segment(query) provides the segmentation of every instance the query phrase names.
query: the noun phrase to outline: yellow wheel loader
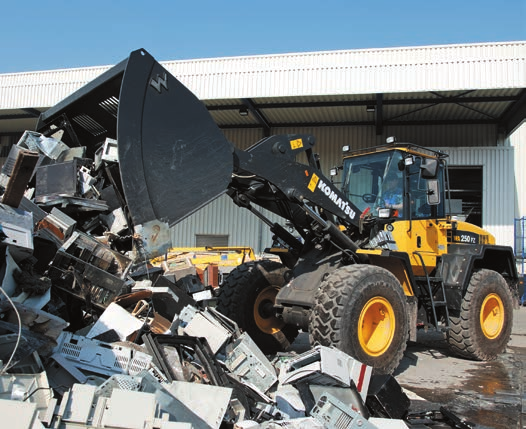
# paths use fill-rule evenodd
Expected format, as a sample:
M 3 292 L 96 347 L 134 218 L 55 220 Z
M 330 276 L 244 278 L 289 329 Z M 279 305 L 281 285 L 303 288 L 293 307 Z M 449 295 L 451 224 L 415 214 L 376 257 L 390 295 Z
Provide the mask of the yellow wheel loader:
M 497 245 L 492 234 L 448 215 L 446 154 L 409 143 L 395 143 L 344 154 L 339 185 L 321 172 L 313 135 L 278 135 L 265 138 L 243 151 L 228 142 L 204 106 L 193 94 L 144 50 L 140 50 L 41 115 L 36 131 L 49 135 L 62 131 L 65 143 L 87 146 L 88 154 L 96 152 L 106 137 L 118 140 L 118 171 L 111 172 L 134 227 L 152 224 L 173 225 L 226 191 L 236 205 L 251 212 L 270 228 L 276 240 L 271 249 L 280 259 L 246 262 L 229 274 L 218 296 L 218 309 L 239 324 L 268 353 L 287 347 L 300 330 L 309 332 L 312 344 L 333 345 L 370 366 L 378 373 L 391 373 L 401 361 L 408 339 L 415 339 L 418 326 L 445 329 L 452 351 L 472 359 L 493 359 L 504 350 L 511 333 L 513 301 L 517 296 L 518 277 L 511 247 Z M 284 221 L 277 224 L 264 215 L 262 208 L 280 216 Z M 393 197 L 392 181 L 398 183 L 398 193 Z

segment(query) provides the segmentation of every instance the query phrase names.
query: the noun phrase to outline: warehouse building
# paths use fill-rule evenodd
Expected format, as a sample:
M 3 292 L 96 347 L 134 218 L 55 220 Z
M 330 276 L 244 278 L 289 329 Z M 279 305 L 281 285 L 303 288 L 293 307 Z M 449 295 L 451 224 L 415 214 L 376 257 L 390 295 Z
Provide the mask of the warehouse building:
M 498 244 L 514 246 L 524 234 L 516 220 L 526 215 L 526 94 L 526 41 L 512 42 L 333 51 L 160 62 L 202 100 L 228 139 L 238 147 L 246 148 L 267 135 L 301 133 L 312 134 L 316 139 L 315 151 L 319 153 L 324 172 L 341 163 L 341 147 L 348 145 L 355 149 L 383 144 L 388 136 L 396 136 L 398 140 L 445 151 L 449 154 L 451 196 L 455 213 L 495 234 Z M 0 156 L 4 162 L 11 146 L 17 142 L 24 130 L 35 128 L 38 115 L 109 68 L 105 66 L 35 72 L 0 74 Z M 227 196 L 222 196 L 173 227 L 173 244 L 179 246 L 213 245 L 250 246 L 259 252 L 271 244 L 271 234 L 258 218 L 234 205 Z M 196 162 L 195 175 L 199 175 L 199 166 Z

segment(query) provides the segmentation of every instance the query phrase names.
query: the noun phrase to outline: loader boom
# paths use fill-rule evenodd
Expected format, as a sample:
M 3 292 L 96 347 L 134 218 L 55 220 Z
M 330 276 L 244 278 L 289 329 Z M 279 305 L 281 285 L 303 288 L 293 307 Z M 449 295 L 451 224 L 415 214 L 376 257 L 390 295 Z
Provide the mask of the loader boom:
M 314 231 L 319 230 L 320 235 L 325 235 L 347 251 L 354 252 L 359 248 L 353 241 L 333 225 L 343 225 L 347 228 L 358 230 L 362 212 L 344 196 L 320 171 L 316 156 L 313 152 L 314 138 L 308 135 L 276 135 L 262 140 L 246 150 L 235 149 L 234 172 L 229 188 L 229 194 L 238 205 L 250 208 L 249 203 L 253 203 L 277 214 L 287 220 L 305 240 L 311 239 Z M 308 163 L 300 163 L 297 159 L 304 152 Z M 279 232 L 273 231 L 279 236 Z

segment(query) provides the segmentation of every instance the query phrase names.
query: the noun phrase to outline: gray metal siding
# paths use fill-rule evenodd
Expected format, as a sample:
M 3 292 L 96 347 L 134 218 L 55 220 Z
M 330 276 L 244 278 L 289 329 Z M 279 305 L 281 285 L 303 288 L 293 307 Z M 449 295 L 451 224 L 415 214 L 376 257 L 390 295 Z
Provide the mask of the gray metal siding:
M 174 246 L 196 246 L 195 234 L 220 234 L 229 235 L 229 246 L 250 246 L 258 253 L 272 244 L 272 235 L 267 226 L 254 215 L 247 210 L 236 206 L 228 196 L 223 195 L 199 211 L 190 216 L 172 228 L 172 241 Z M 265 211 L 263 212 L 274 221 L 280 221 L 279 217 Z
M 516 218 L 525 217 L 526 215 L 526 121 L 510 136 L 510 143 L 515 150 L 515 186 L 514 190 L 515 209 L 514 213 Z
M 457 166 L 483 166 L 483 202 L 482 206 L 483 222 L 483 228 L 494 235 L 498 244 L 512 246 L 514 242 L 514 230 L 515 197 L 514 192 L 515 186 L 514 147 L 463 147 L 459 148 L 447 147 L 437 147 L 449 154 L 448 165 Z
M 314 135 L 316 139 L 315 149 L 321 156 L 322 169 L 327 173 L 329 168 L 341 163 L 341 150 L 343 145 L 350 145 L 353 150 L 384 144 L 388 136 L 396 136 L 399 142 L 409 142 L 427 147 L 444 146 L 476 147 L 487 146 L 496 146 L 497 140 L 496 126 L 490 125 L 451 125 L 417 126 L 407 126 L 385 127 L 383 135 L 376 135 L 374 128 L 369 126 L 337 127 L 320 127 L 286 128 L 272 129 L 273 133 L 305 133 Z

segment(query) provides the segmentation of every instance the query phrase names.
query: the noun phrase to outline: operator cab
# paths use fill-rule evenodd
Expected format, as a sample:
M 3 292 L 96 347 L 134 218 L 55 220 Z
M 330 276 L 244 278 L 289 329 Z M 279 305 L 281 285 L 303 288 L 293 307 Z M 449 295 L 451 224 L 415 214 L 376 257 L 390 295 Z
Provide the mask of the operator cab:
M 361 150 L 345 156 L 342 168 L 343 172 L 342 191 L 362 212 L 367 212 L 373 217 L 396 220 L 436 219 L 445 217 L 445 193 L 444 186 L 445 154 L 414 145 L 396 144 Z

